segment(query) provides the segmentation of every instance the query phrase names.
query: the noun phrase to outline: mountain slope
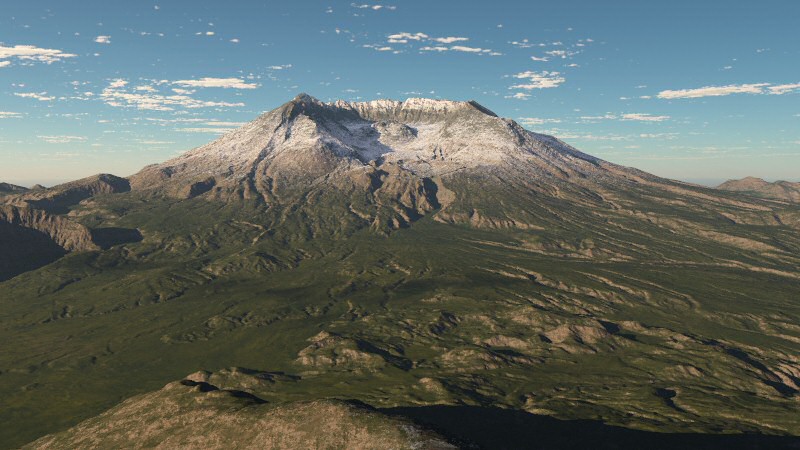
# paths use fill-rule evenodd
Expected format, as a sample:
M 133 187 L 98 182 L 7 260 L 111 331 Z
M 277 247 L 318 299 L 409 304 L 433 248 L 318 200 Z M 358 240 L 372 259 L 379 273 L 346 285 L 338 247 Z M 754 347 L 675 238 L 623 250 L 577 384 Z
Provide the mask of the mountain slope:
M 302 211 L 311 218 L 329 215 L 328 222 L 347 222 L 358 228 L 365 222 L 376 228 L 399 228 L 434 210 L 439 221 L 489 227 L 545 227 L 575 220 L 574 227 L 584 228 L 583 212 L 573 219 L 562 214 L 587 208 L 628 212 L 644 197 L 685 208 L 693 215 L 719 217 L 721 210 L 732 209 L 730 220 L 751 224 L 775 221 L 770 208 L 760 204 L 660 178 L 585 155 L 555 138 L 526 131 L 513 121 L 500 118 L 476 103 L 418 99 L 399 102 L 386 100 L 361 103 L 338 102 L 326 104 L 304 94 L 211 143 L 162 164 L 150 166 L 130 178 L 133 190 L 180 198 L 247 199 L 278 210 Z M 506 205 L 497 199 L 510 198 Z
M 453 449 L 444 439 L 407 421 L 389 417 L 372 410 L 339 401 L 319 401 L 278 405 L 271 405 L 247 391 L 220 388 L 199 378 L 206 378 L 206 374 L 196 374 L 180 381 L 171 383 L 158 391 L 132 398 L 100 416 L 86 421 L 65 432 L 40 439 L 24 448 L 35 449 L 114 448 L 144 448 L 221 449 L 236 448 L 259 449 L 336 448 Z M 251 383 L 264 380 L 251 376 Z
M 0 390 L 7 406 L 0 413 L 0 441 L 16 446 L 90 418 L 130 396 L 153 390 L 199 368 L 258 367 L 299 377 L 258 397 L 277 403 L 335 398 L 357 400 L 379 408 L 439 405 L 504 408 L 566 419 L 595 419 L 611 425 L 659 432 L 800 434 L 793 412 L 800 392 L 800 303 L 800 210 L 794 205 L 671 181 L 586 155 L 553 137 L 532 133 L 474 103 L 427 100 L 324 103 L 301 96 L 228 135 L 162 164 L 147 167 L 110 191 L 82 193 L 80 201 L 52 202 L 48 213 L 88 228 L 94 238 L 98 230 L 135 230 L 138 236 L 70 253 L 43 267 L 13 277 L 0 285 L 0 340 L 17 343 L 0 354 Z

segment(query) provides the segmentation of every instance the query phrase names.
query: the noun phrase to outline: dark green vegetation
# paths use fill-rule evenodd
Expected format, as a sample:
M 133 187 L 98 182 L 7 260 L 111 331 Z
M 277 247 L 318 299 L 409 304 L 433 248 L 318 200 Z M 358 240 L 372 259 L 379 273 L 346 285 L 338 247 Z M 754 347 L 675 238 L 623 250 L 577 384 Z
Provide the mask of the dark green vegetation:
M 326 399 L 357 401 L 447 428 L 447 410 L 471 420 L 490 413 L 524 424 L 549 418 L 581 421 L 622 442 L 648 442 L 648 432 L 713 435 L 749 433 L 800 436 L 797 415 L 800 385 L 800 209 L 790 203 L 753 199 L 664 180 L 577 154 L 557 153 L 565 162 L 550 174 L 523 167 L 464 171 L 425 178 L 390 163 L 339 166 L 312 183 L 283 181 L 273 165 L 255 175 L 212 181 L 204 171 L 180 186 L 172 167 L 148 169 L 153 178 L 168 177 L 177 187 L 97 190 L 77 201 L 61 202 L 53 213 L 89 232 L 81 247 L 53 262 L 0 283 L 0 442 L 12 448 L 94 416 L 133 395 L 153 391 L 192 372 L 240 366 L 274 373 L 274 380 L 254 394 L 271 405 Z M 311 106 L 296 103 L 276 113 L 281 127 L 294 128 Z M 503 134 L 499 119 L 468 112 L 457 120 L 489 121 Z M 539 156 L 532 163 L 549 169 L 563 163 Z M 792 439 L 760 441 L 740 437 L 744 443 L 783 445 Z M 732 441 L 711 436 L 695 441 L 705 446 Z
M 610 424 L 666 432 L 756 432 L 797 434 L 798 331 L 800 281 L 795 266 L 765 263 L 763 253 L 688 241 L 663 245 L 646 236 L 626 244 L 643 256 L 601 261 L 580 255 L 582 249 L 615 246 L 614 236 L 587 244 L 591 234 L 571 236 L 552 252 L 543 253 L 535 243 L 548 242 L 547 231 L 484 230 L 435 222 L 427 218 L 384 237 L 363 229 L 343 240 L 321 235 L 309 240 L 297 226 L 274 231 L 253 222 L 255 211 L 197 199 L 180 202 L 142 200 L 126 195 L 101 199 L 111 211 L 131 210 L 114 224 L 124 227 L 140 226 L 145 241 L 96 251 L 73 254 L 36 271 L 26 273 L 2 284 L 2 353 L 0 387 L 4 397 L 2 441 L 14 446 L 94 415 L 133 394 L 152 390 L 197 368 L 215 369 L 236 365 L 295 374 L 300 378 L 281 385 L 270 400 L 357 399 L 379 408 L 440 403 L 515 408 L 562 418 L 598 419 Z M 750 226 L 754 233 L 774 233 L 770 241 L 799 252 L 793 231 Z M 657 236 L 666 234 L 655 225 L 642 223 L 637 232 Z M 775 271 L 753 271 L 755 265 Z

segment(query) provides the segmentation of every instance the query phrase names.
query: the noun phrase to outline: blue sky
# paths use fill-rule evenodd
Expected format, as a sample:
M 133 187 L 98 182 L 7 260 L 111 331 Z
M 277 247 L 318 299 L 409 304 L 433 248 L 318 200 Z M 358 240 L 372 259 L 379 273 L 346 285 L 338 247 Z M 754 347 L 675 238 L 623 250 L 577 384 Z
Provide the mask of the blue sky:
M 0 10 L 0 181 L 50 184 L 102 172 L 125 176 L 205 142 L 304 92 L 324 100 L 426 97 L 477 101 L 503 116 L 513 118 L 532 130 L 556 135 L 582 150 L 608 160 L 672 178 L 710 182 L 749 175 L 798 181 L 800 168 L 800 1 L 577 1 L 466 1 L 462 0 L 262 1 L 141 0 L 124 2 L 101 0 L 6 0 Z

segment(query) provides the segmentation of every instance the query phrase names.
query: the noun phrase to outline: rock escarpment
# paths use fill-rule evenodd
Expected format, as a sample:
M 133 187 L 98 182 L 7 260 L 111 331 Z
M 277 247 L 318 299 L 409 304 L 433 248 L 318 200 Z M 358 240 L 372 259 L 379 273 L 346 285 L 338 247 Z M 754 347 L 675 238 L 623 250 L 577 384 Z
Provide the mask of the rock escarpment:
M 54 261 L 67 253 L 98 250 L 122 241 L 141 238 L 137 231 L 112 228 L 93 230 L 77 221 L 67 214 L 74 207 L 98 195 L 122 193 L 131 190 L 128 180 L 108 174 L 101 174 L 49 188 L 24 189 L 12 186 L 6 190 L 11 191 L 0 199 L 0 224 L 2 231 L 0 238 L 6 251 L 0 256 L 0 281 Z
M 100 248 L 93 242 L 91 232 L 88 228 L 65 217 L 49 213 L 45 210 L 28 207 L 21 207 L 10 205 L 1 205 L 0 210 L 0 222 L 4 222 L 12 226 L 32 229 L 49 237 L 67 252 L 93 250 Z

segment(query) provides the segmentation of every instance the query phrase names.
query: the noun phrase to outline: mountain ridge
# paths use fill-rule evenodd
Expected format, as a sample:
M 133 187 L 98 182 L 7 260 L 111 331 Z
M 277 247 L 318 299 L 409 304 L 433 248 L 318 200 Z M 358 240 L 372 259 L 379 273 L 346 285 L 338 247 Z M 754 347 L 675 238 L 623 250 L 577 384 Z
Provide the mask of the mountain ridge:
M 735 192 L 740 192 L 770 199 L 783 200 L 795 203 L 800 203 L 800 182 L 794 182 L 779 180 L 771 183 L 756 177 L 746 177 L 738 180 L 729 180 L 717 186 L 717 189 Z

